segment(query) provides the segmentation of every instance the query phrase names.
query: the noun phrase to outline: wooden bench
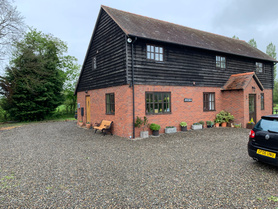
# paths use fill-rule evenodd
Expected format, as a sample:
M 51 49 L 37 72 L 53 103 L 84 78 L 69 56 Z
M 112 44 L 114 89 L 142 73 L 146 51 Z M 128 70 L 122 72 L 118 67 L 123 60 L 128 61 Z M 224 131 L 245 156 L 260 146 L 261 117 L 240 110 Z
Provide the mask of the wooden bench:
M 111 135 L 113 135 L 111 131 L 111 129 L 113 121 L 102 120 L 101 123 L 95 123 L 94 127 L 93 128 L 95 129 L 95 133 L 98 131 L 96 130 L 100 130 L 103 134 L 104 132 L 104 137 L 108 131 L 109 133 L 110 131 Z

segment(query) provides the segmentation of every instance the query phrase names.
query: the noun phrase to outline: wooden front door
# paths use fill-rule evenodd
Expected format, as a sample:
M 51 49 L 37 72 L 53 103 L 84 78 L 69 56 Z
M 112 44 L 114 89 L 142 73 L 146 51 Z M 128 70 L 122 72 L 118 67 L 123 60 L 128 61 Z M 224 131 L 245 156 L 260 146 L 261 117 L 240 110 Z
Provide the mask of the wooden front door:
M 249 121 L 250 121 L 252 117 L 253 119 L 253 120 L 256 124 L 256 94 L 249 94 Z
M 86 96 L 86 122 L 91 122 L 90 113 L 90 96 Z

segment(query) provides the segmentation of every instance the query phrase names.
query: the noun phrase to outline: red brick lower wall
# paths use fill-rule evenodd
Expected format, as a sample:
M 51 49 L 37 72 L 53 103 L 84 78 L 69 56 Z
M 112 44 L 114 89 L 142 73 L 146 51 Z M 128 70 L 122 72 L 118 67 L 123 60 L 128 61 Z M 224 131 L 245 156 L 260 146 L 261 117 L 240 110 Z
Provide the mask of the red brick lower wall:
M 176 126 L 179 131 L 180 129 L 180 122 L 186 121 L 189 129 L 194 122 L 211 120 L 212 122 L 215 118 L 216 114 L 222 110 L 226 110 L 235 116 L 235 123 L 242 123 L 244 128 L 249 119 L 249 101 L 246 96 L 252 91 L 253 94 L 252 85 L 256 84 L 253 79 L 245 91 L 241 90 L 237 91 L 224 91 L 222 92 L 220 88 L 210 87 L 203 87 L 165 86 L 135 85 L 135 117 L 138 116 L 143 118 L 145 115 L 145 91 L 171 92 L 171 114 L 153 115 L 146 115 L 148 119 L 149 123 L 155 123 L 161 125 L 160 133 L 164 133 L 165 126 Z M 91 107 L 91 123 L 99 122 L 103 119 L 114 121 L 113 130 L 113 134 L 128 138 L 133 135 L 133 126 L 132 89 L 127 85 L 96 90 L 90 90 L 87 94 L 84 92 L 78 92 L 77 97 L 77 101 L 81 106 L 85 108 L 85 99 L 86 95 L 90 95 Z M 265 98 L 265 110 L 261 111 L 260 100 L 259 96 L 261 92 L 258 87 L 256 87 L 257 103 L 257 121 L 262 115 L 271 114 L 272 112 L 272 90 L 264 90 Z M 215 92 L 215 111 L 203 112 L 203 92 Z M 106 93 L 115 93 L 115 115 L 106 115 L 105 96 Z M 136 128 L 135 137 L 139 137 L 141 129 Z M 190 98 L 193 102 L 184 102 L 184 98 Z M 78 120 L 81 120 L 80 109 L 78 109 Z M 86 116 L 84 116 L 82 121 L 86 122 Z

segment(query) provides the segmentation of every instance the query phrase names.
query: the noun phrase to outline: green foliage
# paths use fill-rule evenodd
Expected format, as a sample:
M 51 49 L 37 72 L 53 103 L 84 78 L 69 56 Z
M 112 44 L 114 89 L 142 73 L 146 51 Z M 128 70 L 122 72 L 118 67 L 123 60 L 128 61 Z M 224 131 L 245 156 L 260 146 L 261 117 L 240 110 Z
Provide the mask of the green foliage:
M 0 77 L 0 93 L 4 95 L 3 108 L 10 115 L 11 119 L 25 121 L 42 120 L 53 113 L 58 106 L 61 105 L 64 100 L 63 94 L 62 94 L 64 82 L 68 76 L 63 70 L 67 62 L 70 66 L 69 60 L 74 60 L 70 57 L 62 55 L 67 52 L 67 48 L 66 44 L 57 38 L 51 35 L 47 35 L 32 29 L 28 33 L 26 33 L 23 40 L 19 41 L 15 45 L 15 50 L 13 53 L 13 57 L 9 67 L 6 70 L 5 76 Z
M 198 123 L 193 123 L 193 125 L 203 125 L 201 123 L 197 122 Z
M 214 125 L 213 121 L 206 121 L 206 124 L 210 126 L 210 125 Z
M 257 44 L 254 38 L 250 40 L 249 40 L 248 44 L 254 47 L 255 48 L 257 48 Z
M 232 38 L 237 39 L 239 39 L 239 36 L 238 38 L 235 34 Z
M 160 128 L 160 125 L 152 123 L 150 126 L 150 129 L 154 131 L 160 130 L 161 126 Z
M 185 122 L 181 122 L 180 125 L 182 127 L 186 127 L 187 125 L 187 123 Z
M 234 120 L 234 116 L 230 114 L 230 113 L 223 110 L 219 112 L 216 116 L 215 123 L 217 123 L 230 122 Z
M 143 124 L 143 132 L 145 129 L 149 124 L 148 125 L 148 120 L 146 116 L 144 116 L 144 119 L 141 119 L 141 118 L 137 116 L 135 124 L 135 128 L 136 127 L 140 128 Z
M 166 126 L 166 128 L 175 128 L 175 126 Z
M 205 123 L 204 121 L 199 121 L 199 122 L 203 127 Z

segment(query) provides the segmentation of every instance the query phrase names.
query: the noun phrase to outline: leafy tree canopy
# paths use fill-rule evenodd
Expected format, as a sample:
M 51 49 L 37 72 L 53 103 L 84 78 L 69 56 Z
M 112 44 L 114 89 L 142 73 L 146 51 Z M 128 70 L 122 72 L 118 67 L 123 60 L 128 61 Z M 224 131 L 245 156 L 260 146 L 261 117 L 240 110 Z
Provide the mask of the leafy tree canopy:
M 19 41 L 15 44 L 15 49 L 10 66 L 6 70 L 5 76 L 0 77 L 0 93 L 4 95 L 4 102 L 3 107 L 13 119 L 22 121 L 31 120 L 41 120 L 52 113 L 53 110 L 63 102 L 63 86 L 67 76 L 63 70 L 65 66 L 70 65 L 69 62 L 74 57 L 64 56 L 64 53 L 67 52 L 67 47 L 65 43 L 59 39 L 51 35 L 43 33 L 33 29 L 31 29 L 25 36 L 23 40 Z
M 254 38 L 250 40 L 249 40 L 248 44 L 249 44 L 254 47 L 257 48 L 257 44 Z

